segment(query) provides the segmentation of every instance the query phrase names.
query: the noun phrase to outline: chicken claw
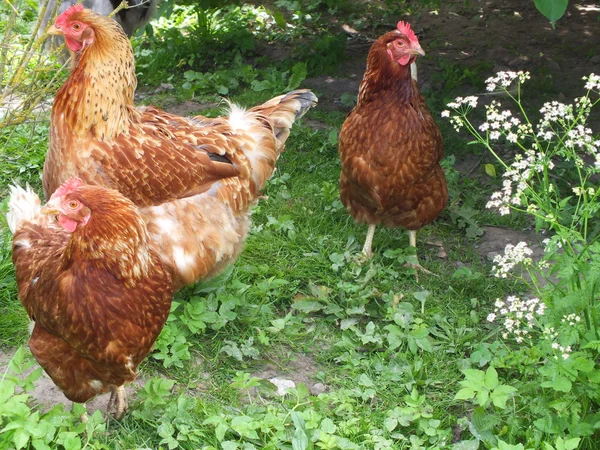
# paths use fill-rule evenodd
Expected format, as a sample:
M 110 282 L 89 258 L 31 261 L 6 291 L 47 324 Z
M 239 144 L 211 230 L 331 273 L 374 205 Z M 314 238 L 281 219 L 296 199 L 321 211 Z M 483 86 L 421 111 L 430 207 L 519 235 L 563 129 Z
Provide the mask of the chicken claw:
M 123 385 L 111 388 L 111 395 L 107 407 L 107 415 L 110 411 L 114 406 L 115 411 L 114 416 L 115 420 L 120 420 L 123 414 L 128 406 L 127 398 L 125 389 Z

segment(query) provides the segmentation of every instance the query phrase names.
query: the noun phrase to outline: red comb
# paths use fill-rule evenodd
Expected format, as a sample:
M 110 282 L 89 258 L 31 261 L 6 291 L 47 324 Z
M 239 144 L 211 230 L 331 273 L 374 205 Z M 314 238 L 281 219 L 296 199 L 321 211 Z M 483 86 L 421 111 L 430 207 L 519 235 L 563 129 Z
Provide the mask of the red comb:
M 65 25 L 68 18 L 73 14 L 82 11 L 84 8 L 83 4 L 75 4 L 71 6 L 60 15 L 56 18 L 55 25 L 56 25 L 60 27 Z
M 74 178 L 69 179 L 65 182 L 58 188 L 56 190 L 52 195 L 50 199 L 52 199 L 66 195 L 66 194 L 74 191 L 80 187 L 84 182 L 79 178 Z
M 418 44 L 418 39 L 414 32 L 413 31 L 410 24 L 408 22 L 400 21 L 399 21 L 397 25 L 397 29 L 403 34 L 407 37 L 412 44 Z

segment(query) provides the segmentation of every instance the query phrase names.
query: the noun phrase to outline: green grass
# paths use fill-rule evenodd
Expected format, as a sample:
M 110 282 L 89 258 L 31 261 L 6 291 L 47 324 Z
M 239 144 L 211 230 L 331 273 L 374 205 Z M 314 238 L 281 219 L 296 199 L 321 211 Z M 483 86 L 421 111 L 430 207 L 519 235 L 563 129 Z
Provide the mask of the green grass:
M 469 355 L 490 329 L 482 323 L 492 301 L 512 288 L 505 282 L 487 278 L 489 268 L 481 262 L 469 239 L 446 216 L 419 232 L 419 258 L 436 276 L 420 276 L 419 281 L 402 263 L 407 255 L 408 239 L 405 231 L 378 229 L 374 240 L 375 258 L 362 266 L 354 261 L 363 243 L 367 227 L 355 224 L 342 207 L 338 195 L 339 164 L 336 144 L 330 133 L 341 125 L 344 114 L 327 114 L 316 110 L 307 117 L 323 121 L 332 129 L 314 130 L 303 124 L 296 125 L 276 171 L 253 215 L 253 229 L 243 253 L 227 277 L 204 286 L 186 288 L 174 298 L 181 303 L 171 322 L 175 334 L 183 335 L 189 356 L 166 368 L 151 356 L 141 369 L 143 377 L 165 377 L 175 382 L 171 399 L 180 395 L 193 401 L 182 422 L 203 432 L 202 443 L 217 445 L 219 436 L 212 425 L 202 423 L 209 416 L 249 417 L 264 422 L 268 411 L 275 415 L 273 428 L 255 438 L 228 432 L 223 439 L 276 448 L 291 436 L 276 429 L 292 427 L 291 411 L 304 411 L 320 418 L 314 426 L 328 430 L 333 420 L 336 435 L 372 449 L 377 438 L 400 442 L 397 432 L 436 442 L 448 441 L 457 419 L 468 413 L 452 399 L 463 367 L 469 366 Z M 249 390 L 231 385 L 242 373 L 262 372 L 266 364 L 274 365 L 282 378 L 295 378 L 289 369 L 297 355 L 307 355 L 313 365 L 307 374 L 311 384 L 322 382 L 329 390 L 319 397 L 310 396 L 299 385 L 297 393 L 286 399 L 277 398 L 266 380 Z M 1 307 L 0 336 L 8 347 L 23 343 L 26 332 L 26 318 L 18 303 L 6 239 L 0 278 L 4 284 Z M 133 412 L 118 424 L 111 422 L 108 434 L 95 438 L 115 448 L 129 448 L 144 445 L 154 449 L 163 438 L 155 430 L 161 422 L 160 416 L 138 417 Z M 413 391 L 426 412 L 441 422 L 430 437 L 415 424 L 389 431 L 384 426 L 391 413 Z M 197 306 L 215 303 L 220 307 L 233 297 L 232 316 L 217 323 L 213 316 L 205 320 L 206 329 L 192 334 L 181 314 L 191 297 Z M 409 351 L 410 329 L 421 323 L 426 331 L 426 343 Z M 248 106 L 265 99 L 265 94 L 246 90 L 232 99 Z M 442 240 L 448 254 L 448 260 L 436 259 L 436 248 L 423 244 L 430 235 Z M 473 275 L 453 278 L 458 260 L 471 265 Z M 169 411 L 171 400 L 158 411 L 175 422 L 181 412 Z M 39 160 L 39 153 L 35 151 L 20 156 L 19 165 Z M 147 409 L 137 401 L 131 409 L 140 413 Z M 428 291 L 423 310 L 417 297 Z M 178 443 L 185 448 L 197 448 L 183 440 Z M 397 325 L 407 319 L 405 330 Z M 390 343 L 398 341 L 397 348 L 390 349 Z
M 305 123 L 296 124 L 275 172 L 253 214 L 253 229 L 236 264 L 215 280 L 185 288 L 175 296 L 174 309 L 153 354 L 139 367 L 145 383 L 123 421 L 103 423 L 93 415 L 85 435 L 76 415 L 57 408 L 42 414 L 40 423 L 52 423 L 57 431 L 52 445 L 78 449 L 67 438 L 87 440 L 88 448 L 291 449 L 389 449 L 449 448 L 462 426 L 462 439 L 470 440 L 469 426 L 475 407 L 470 403 L 454 399 L 465 369 L 487 368 L 491 353 L 502 355 L 502 349 L 489 348 L 500 329 L 484 321 L 496 298 L 525 291 L 524 285 L 490 277 L 490 265 L 476 248 L 484 224 L 523 229 L 531 224 L 522 216 L 500 217 L 484 209 L 488 196 L 501 183 L 481 171 L 466 179 L 452 165 L 478 151 L 440 119 L 447 155 L 444 161 L 451 199 L 441 218 L 418 233 L 418 255 L 421 263 L 435 274 L 418 276 L 403 264 L 413 257 L 405 230 L 377 229 L 374 242 L 375 258 L 362 264 L 356 261 L 366 234 L 366 227 L 354 223 L 339 201 L 337 135 L 346 113 L 325 111 L 315 108 L 306 118 L 325 125 L 316 131 Z M 231 37 L 291 41 L 301 29 L 281 35 L 263 23 L 252 36 L 246 36 L 248 20 L 256 19 L 255 10 L 230 8 L 220 23 L 232 26 L 213 33 L 195 30 L 193 35 L 158 30 L 148 46 L 136 45 L 141 83 L 151 86 L 169 80 L 176 90 L 144 99 L 144 103 L 162 105 L 193 99 L 200 103 L 218 100 L 214 90 L 226 85 L 228 97 L 244 106 L 252 106 L 285 89 L 296 60 L 273 63 L 254 54 L 254 47 L 239 48 Z M 40 178 L 47 141 L 48 122 L 40 121 L 0 131 L 0 192 L 5 199 L 9 182 L 30 183 L 40 192 Z M 26 342 L 28 319 L 17 298 L 8 231 L 0 225 L 0 343 L 7 352 Z M 484 62 L 472 70 L 449 62 L 438 75 L 450 91 L 426 94 L 435 116 L 439 114 L 446 100 L 480 79 L 488 64 Z M 325 54 L 308 65 L 308 74 L 328 72 L 342 54 L 336 36 L 324 40 L 326 25 L 314 25 L 302 38 L 319 42 Z M 511 430 L 496 424 L 485 429 L 518 439 L 529 431 L 533 417 L 496 411 Z M 266 371 L 300 383 L 284 397 L 277 396 L 271 383 L 252 376 Z M 186 71 L 216 76 L 185 88 Z M 438 248 L 426 245 L 428 238 L 441 240 L 448 257 L 437 258 Z M 23 406 L 19 410 L 25 417 L 41 408 L 14 396 Z M 336 2 L 314 2 L 315 12 L 336 8 Z M 256 71 L 247 79 L 229 69 L 230 62 L 238 69 Z M 273 82 L 266 90 L 253 90 L 253 80 Z M 326 390 L 316 396 L 309 391 L 321 382 Z M 219 107 L 198 111 L 213 116 L 220 113 Z M 505 383 L 520 376 L 515 373 L 502 373 Z M 12 438 L 0 431 L 0 445 Z M 241 25 L 231 23 L 238 13 Z M 0 390 L 0 399 L 12 397 Z

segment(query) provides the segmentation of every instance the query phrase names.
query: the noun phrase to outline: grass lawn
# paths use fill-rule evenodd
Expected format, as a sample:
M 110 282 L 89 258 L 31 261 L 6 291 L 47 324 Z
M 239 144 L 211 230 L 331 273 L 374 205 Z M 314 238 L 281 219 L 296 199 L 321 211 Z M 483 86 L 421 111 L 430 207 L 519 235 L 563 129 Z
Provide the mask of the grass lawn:
M 501 340 L 502 325 L 486 321 L 498 298 L 531 292 L 523 279 L 491 277 L 491 259 L 509 243 L 542 241 L 533 222 L 524 215 L 499 216 L 484 206 L 503 181 L 489 172 L 494 160 L 439 118 L 447 152 L 444 162 L 450 193 L 449 207 L 417 236 L 418 259 L 433 275 L 416 274 L 403 264 L 414 257 L 405 230 L 376 229 L 373 260 L 357 262 L 367 228 L 354 223 L 339 201 L 337 134 L 353 102 L 368 47 L 357 37 L 348 38 L 337 26 L 343 19 L 355 24 L 361 36 L 378 37 L 403 15 L 425 26 L 420 44 L 431 56 L 420 65 L 422 89 L 436 118 L 454 96 L 485 92 L 483 81 L 499 63 L 490 55 L 468 62 L 443 56 L 448 43 L 433 19 L 457 14 L 469 34 L 478 31 L 477 9 L 456 1 L 447 9 L 438 2 L 425 2 L 418 8 L 408 3 L 388 8 L 319 1 L 297 11 L 277 2 L 290 26 L 283 34 L 265 9 L 231 7 L 205 16 L 212 29 L 190 33 L 167 30 L 174 23 L 194 25 L 194 14 L 183 11 L 154 23 L 154 34 L 133 38 L 139 77 L 138 102 L 188 114 L 220 115 L 222 95 L 243 106 L 252 106 L 284 91 L 294 78 L 320 95 L 322 102 L 295 126 L 261 201 L 253 210 L 253 229 L 237 262 L 216 279 L 185 288 L 174 297 L 172 312 L 151 356 L 139 367 L 140 379 L 131 389 L 130 410 L 119 423 L 94 412 L 86 425 L 79 421 L 80 408 L 56 404 L 65 398 L 43 377 L 26 349 L 28 320 L 16 294 L 10 233 L 0 218 L 0 365 L 7 370 L 0 379 L 0 448 L 129 449 L 437 449 L 474 450 L 479 448 L 560 450 L 576 448 L 557 441 L 577 438 L 581 448 L 597 449 L 597 428 L 578 432 L 574 422 L 597 424 L 597 399 L 557 393 L 543 395 L 536 374 L 541 358 L 511 352 L 511 343 Z M 41 193 L 40 177 L 47 144 L 48 120 L 44 115 L 21 125 L 0 129 L 0 198 L 6 199 L 9 182 L 30 183 Z M 537 105 L 562 91 L 559 77 L 538 61 L 541 75 L 531 82 L 529 101 Z M 486 380 L 469 399 L 456 398 L 469 374 Z M 495 45 L 483 30 L 478 43 L 486 51 Z M 90 403 L 90 411 L 105 407 L 108 397 Z M 504 7 L 495 20 L 515 20 Z M 31 389 L 43 382 L 46 395 Z M 283 396 L 277 385 L 291 386 Z M 502 386 L 515 386 L 518 391 L 503 391 Z

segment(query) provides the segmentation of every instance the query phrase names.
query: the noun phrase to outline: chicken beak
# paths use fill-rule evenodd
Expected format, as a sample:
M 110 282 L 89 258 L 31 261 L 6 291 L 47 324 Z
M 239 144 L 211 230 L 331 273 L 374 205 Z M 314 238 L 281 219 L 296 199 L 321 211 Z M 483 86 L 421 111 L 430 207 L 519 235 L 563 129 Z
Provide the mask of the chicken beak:
M 425 53 L 419 44 L 417 44 L 411 49 L 411 53 L 415 55 L 425 56 Z
M 49 35 L 63 35 L 63 34 L 62 30 L 61 30 L 54 25 L 52 25 L 46 30 L 46 34 Z
M 59 208 L 60 202 L 60 198 L 54 198 L 56 199 L 51 199 L 41 208 L 40 213 L 44 215 L 56 215 L 60 214 L 60 210 Z

